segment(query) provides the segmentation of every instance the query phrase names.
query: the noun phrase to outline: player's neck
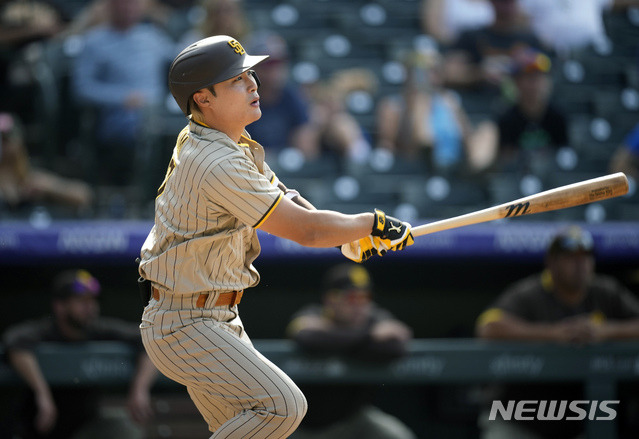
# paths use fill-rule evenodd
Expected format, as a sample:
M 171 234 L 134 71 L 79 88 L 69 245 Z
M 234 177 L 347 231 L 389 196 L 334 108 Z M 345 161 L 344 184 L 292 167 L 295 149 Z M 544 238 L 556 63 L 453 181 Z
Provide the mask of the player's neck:
M 200 120 L 193 120 L 197 123 L 206 127 L 214 129 L 221 132 L 225 134 L 232 140 L 237 143 L 240 143 L 241 137 L 244 132 L 245 128 L 244 126 L 238 126 L 227 124 L 225 124 L 218 120 L 213 120 L 210 118 L 205 117 L 204 121 Z
M 555 294 L 559 301 L 569 306 L 575 306 L 581 303 L 584 299 L 586 295 L 586 290 L 577 289 L 559 288 L 555 287 Z
M 546 112 L 547 107 L 547 103 L 536 98 L 524 98 L 520 100 L 518 105 L 523 114 L 528 117 L 532 119 L 537 120 L 542 119 Z
M 68 340 L 72 340 L 76 341 L 79 340 L 83 340 L 86 338 L 86 334 L 85 330 L 75 327 L 67 322 L 62 320 L 58 320 L 57 325 L 60 332 L 63 337 Z

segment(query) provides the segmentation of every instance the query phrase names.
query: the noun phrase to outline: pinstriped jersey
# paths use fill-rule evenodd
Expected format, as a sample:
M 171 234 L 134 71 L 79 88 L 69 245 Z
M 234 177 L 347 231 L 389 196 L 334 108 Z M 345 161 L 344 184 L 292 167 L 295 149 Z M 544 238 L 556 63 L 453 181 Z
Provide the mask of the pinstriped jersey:
M 231 140 L 226 134 L 191 121 L 179 135 L 165 179 L 158 192 L 155 208 L 155 223 L 142 247 L 140 269 L 141 276 L 177 294 L 187 294 L 216 290 L 225 291 L 240 290 L 256 285 L 259 281 L 259 274 L 252 264 L 259 254 L 260 248 L 256 230 L 275 208 L 283 196 L 275 175 L 264 161 L 264 152 L 261 146 L 245 135 L 239 144 Z

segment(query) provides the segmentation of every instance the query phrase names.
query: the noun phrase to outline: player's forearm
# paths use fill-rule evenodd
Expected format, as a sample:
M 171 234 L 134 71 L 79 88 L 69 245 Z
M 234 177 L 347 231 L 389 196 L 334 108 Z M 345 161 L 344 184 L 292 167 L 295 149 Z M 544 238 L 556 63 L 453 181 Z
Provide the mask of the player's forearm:
M 340 245 L 360 239 L 368 235 L 372 232 L 374 217 L 373 213 L 366 213 L 354 215 L 348 215 L 332 211 L 317 211 L 317 215 L 314 215 L 313 232 L 311 237 L 306 245 L 310 247 L 332 247 Z
M 407 353 L 407 342 L 398 339 L 376 340 L 370 339 L 365 353 L 369 354 L 372 359 L 385 360 L 401 357 Z
M 11 350 L 8 354 L 9 361 L 18 374 L 21 376 L 36 395 L 50 395 L 51 393 L 50 388 L 43 374 L 35 356 L 32 352 L 23 350 Z
M 627 321 L 610 321 L 603 323 L 599 330 L 602 340 L 618 340 L 634 338 L 639 338 L 639 320 L 637 319 Z
M 368 331 L 364 329 L 341 330 L 335 329 L 326 330 L 302 329 L 293 335 L 293 339 L 302 347 L 310 350 L 336 353 L 349 351 L 357 346 L 362 346 L 368 341 L 369 337 Z
M 349 215 L 327 210 L 308 210 L 299 206 L 285 197 L 273 212 L 260 227 L 264 231 L 279 237 L 291 240 L 308 247 L 333 247 L 363 238 L 372 232 L 374 217 L 373 212 L 353 215 Z
M 153 384 L 158 375 L 158 371 L 149 358 L 144 352 L 139 357 L 135 376 L 131 385 L 131 392 L 148 392 Z
M 477 336 L 484 339 L 505 340 L 536 341 L 558 341 L 556 326 L 552 324 L 538 323 L 531 323 L 520 320 L 510 319 L 504 319 L 495 321 L 478 326 L 477 331 Z
M 0 44 L 8 44 L 6 45 L 15 44 L 16 42 L 20 43 L 25 40 L 37 37 L 47 37 L 47 29 L 27 27 L 29 26 L 13 28 L 8 26 L 0 31 Z

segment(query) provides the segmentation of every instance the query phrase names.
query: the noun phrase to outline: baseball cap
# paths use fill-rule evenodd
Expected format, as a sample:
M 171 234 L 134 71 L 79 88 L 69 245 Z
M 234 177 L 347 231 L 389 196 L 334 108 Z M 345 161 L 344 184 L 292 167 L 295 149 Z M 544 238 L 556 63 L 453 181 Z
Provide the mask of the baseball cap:
M 57 275 L 53 282 L 53 291 L 52 293 L 54 298 L 63 299 L 75 296 L 80 296 L 89 295 L 96 297 L 99 295 L 101 288 L 98 280 L 85 270 L 68 270 Z
M 369 274 L 366 269 L 359 265 L 341 264 L 330 269 L 324 277 L 324 291 L 339 290 L 351 290 L 355 289 L 368 290 L 372 288 L 372 283 Z
M 548 254 L 569 253 L 582 251 L 592 253 L 594 250 L 594 241 L 592 235 L 587 231 L 578 226 L 572 226 L 559 232 L 552 240 L 548 248 Z
M 516 75 L 524 73 L 531 73 L 536 72 L 547 73 L 551 70 L 552 63 L 549 57 L 541 51 L 531 48 L 528 48 L 517 51 L 512 57 L 511 63 L 511 74 Z

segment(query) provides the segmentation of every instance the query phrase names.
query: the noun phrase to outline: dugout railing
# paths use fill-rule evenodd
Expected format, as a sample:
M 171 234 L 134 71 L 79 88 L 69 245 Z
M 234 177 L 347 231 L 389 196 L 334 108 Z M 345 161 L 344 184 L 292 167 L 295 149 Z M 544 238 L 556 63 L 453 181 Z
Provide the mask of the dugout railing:
M 469 385 L 485 383 L 524 382 L 581 382 L 584 386 L 584 399 L 592 401 L 617 400 L 619 383 L 639 381 L 639 342 L 610 342 L 585 346 L 575 346 L 541 343 L 490 342 L 471 339 L 418 339 L 411 342 L 409 355 L 389 363 L 360 362 L 335 356 L 320 357 L 308 355 L 296 349 L 290 340 L 254 340 L 256 347 L 300 384 L 333 383 L 354 383 L 382 385 Z M 38 350 L 38 356 L 47 379 L 54 385 L 80 386 L 84 385 L 117 386 L 125 385 L 131 379 L 136 360 L 134 350 L 118 342 L 92 342 L 81 344 L 44 344 Z M 595 420 L 586 422 L 586 438 L 617 438 L 617 420 Z M 16 386 L 20 381 L 16 373 L 4 362 L 0 367 L 0 387 Z M 159 388 L 170 388 L 178 386 L 162 377 L 155 386 Z

